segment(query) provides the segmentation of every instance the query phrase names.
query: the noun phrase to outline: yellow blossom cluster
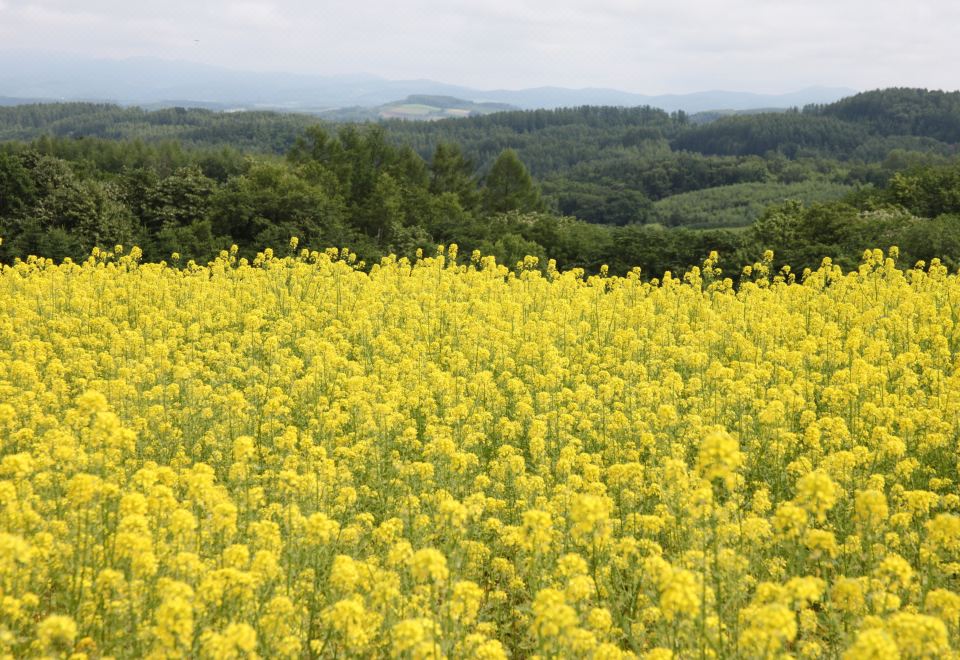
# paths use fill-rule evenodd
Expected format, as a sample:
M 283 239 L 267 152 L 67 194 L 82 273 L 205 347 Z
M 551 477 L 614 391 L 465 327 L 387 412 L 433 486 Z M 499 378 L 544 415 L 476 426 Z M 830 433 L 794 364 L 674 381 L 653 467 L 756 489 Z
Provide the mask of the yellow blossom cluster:
M 137 252 L 99 251 L 85 263 L 17 262 L 0 274 L 0 657 L 125 658 L 770 658 L 956 658 L 960 643 L 960 279 L 938 264 L 900 271 L 890 256 L 871 250 L 858 270 L 845 273 L 830 263 L 806 274 L 775 273 L 768 255 L 734 283 L 723 277 L 714 254 L 703 268 L 657 280 L 557 271 L 530 258 L 510 269 L 478 254 L 462 261 L 453 247 L 416 260 L 388 258 L 368 269 L 340 250 L 241 259 L 230 250 L 208 265 L 140 264 Z

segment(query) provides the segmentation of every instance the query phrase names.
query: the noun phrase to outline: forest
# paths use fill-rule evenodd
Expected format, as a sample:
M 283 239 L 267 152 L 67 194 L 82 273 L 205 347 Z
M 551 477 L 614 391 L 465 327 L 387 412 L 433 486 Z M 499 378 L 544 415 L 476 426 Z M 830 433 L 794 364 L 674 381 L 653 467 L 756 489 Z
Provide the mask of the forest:
M 716 250 L 731 273 L 773 249 L 778 266 L 789 263 L 795 273 L 818 266 L 825 255 L 845 267 L 856 266 L 865 248 L 896 245 L 909 262 L 939 258 L 952 268 L 960 266 L 960 94 L 911 89 L 889 89 L 863 93 L 832 104 L 785 111 L 735 115 L 668 113 L 652 108 L 579 107 L 558 110 L 516 111 L 430 122 L 391 121 L 338 125 L 306 115 L 259 112 L 226 113 L 180 108 L 152 111 L 101 104 L 45 104 L 0 108 L 0 260 L 7 263 L 33 255 L 81 260 L 96 246 L 140 245 L 145 259 L 205 263 L 233 244 L 249 258 L 266 246 L 285 250 L 292 236 L 310 250 L 345 245 L 369 265 L 390 253 L 409 256 L 455 242 L 466 256 L 476 249 L 510 265 L 528 255 L 555 260 L 558 267 L 622 273 L 637 267 L 649 278 L 682 271 Z

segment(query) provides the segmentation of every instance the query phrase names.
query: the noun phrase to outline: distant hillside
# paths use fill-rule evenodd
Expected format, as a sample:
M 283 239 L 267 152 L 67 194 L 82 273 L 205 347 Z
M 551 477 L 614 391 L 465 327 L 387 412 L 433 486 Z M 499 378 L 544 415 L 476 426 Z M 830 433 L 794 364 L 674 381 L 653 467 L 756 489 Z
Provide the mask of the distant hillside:
M 389 103 L 372 108 L 357 107 L 332 110 L 319 113 L 319 117 L 332 121 L 368 121 L 384 119 L 395 119 L 419 121 L 469 117 L 519 109 L 514 106 L 502 103 L 483 102 L 479 103 L 450 96 L 438 95 L 410 95 L 406 99 Z
M 946 92 L 921 89 L 892 88 L 861 93 L 830 104 L 806 106 L 802 112 L 789 112 L 725 116 L 686 132 L 673 142 L 674 148 L 714 155 L 762 155 L 771 151 L 778 151 L 792 157 L 813 154 L 829 154 L 840 157 L 852 155 L 872 141 L 889 150 L 895 148 L 937 150 L 937 144 L 919 142 L 932 140 L 944 145 L 957 145 L 960 141 L 960 92 Z
M 860 93 L 828 105 L 808 108 L 808 112 L 866 124 L 875 132 L 882 135 L 907 135 L 927 137 L 950 143 L 960 142 L 960 91 L 949 92 L 912 88 L 891 88 Z
M 177 107 L 154 110 L 99 103 L 41 103 L 0 107 L 0 140 L 30 140 L 43 136 L 70 138 L 101 138 L 111 140 L 138 140 L 146 142 L 177 140 L 187 145 L 229 147 L 253 151 L 283 153 L 288 150 L 307 127 L 318 123 L 317 117 L 304 114 L 261 111 L 221 112 L 203 109 Z
M 726 117 L 770 113 L 781 113 L 790 111 L 790 108 L 754 108 L 745 110 L 714 110 L 697 112 L 689 116 L 690 123 L 695 125 L 706 124 Z

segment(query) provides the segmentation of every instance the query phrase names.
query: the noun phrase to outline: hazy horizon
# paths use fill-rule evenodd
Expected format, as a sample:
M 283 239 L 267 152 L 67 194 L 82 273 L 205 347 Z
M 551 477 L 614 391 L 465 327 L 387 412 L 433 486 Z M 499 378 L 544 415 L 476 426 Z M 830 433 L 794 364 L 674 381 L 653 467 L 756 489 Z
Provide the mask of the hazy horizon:
M 780 95 L 809 87 L 875 88 L 901 86 L 953 89 L 958 86 L 951 66 L 960 56 L 952 28 L 960 22 L 960 7 L 924 0 L 907 5 L 889 0 L 832 2 L 822 0 L 766 2 L 739 0 L 721 4 L 690 0 L 654 4 L 617 0 L 544 2 L 410 0 L 402 8 L 364 1 L 311 3 L 304 0 L 234 2 L 223 0 L 127 3 L 116 0 L 90 0 L 79 7 L 66 0 L 0 0 L 0 41 L 4 48 L 108 59 L 151 57 L 250 71 L 325 75 L 370 75 L 392 80 L 426 79 L 483 89 L 518 89 L 547 86 L 571 88 L 609 88 L 644 94 L 681 94 L 715 89 Z
M 463 100 L 464 111 L 483 111 L 466 107 L 464 103 L 485 102 L 501 105 L 503 109 L 524 109 L 591 106 L 632 106 L 649 105 L 669 111 L 745 110 L 800 107 L 833 102 L 861 91 L 848 88 L 811 87 L 776 95 L 734 90 L 701 90 L 696 93 L 653 95 L 612 88 L 585 88 L 547 87 L 478 89 L 450 82 L 426 79 L 394 80 L 363 73 L 327 76 L 280 72 L 260 73 L 231 68 L 144 56 L 118 59 L 92 58 L 0 49 L 0 104 L 15 104 L 36 101 L 93 101 L 157 107 L 180 105 L 223 110 L 256 109 L 296 110 L 321 113 L 344 108 L 370 108 L 396 104 L 415 95 L 432 97 L 443 105 L 438 96 Z
M 84 61 L 112 64 L 124 63 L 152 65 L 159 64 L 191 67 L 199 72 L 205 70 L 222 71 L 243 75 L 251 74 L 300 76 L 304 78 L 326 78 L 361 82 L 367 79 L 388 82 L 431 82 L 454 86 L 468 87 L 483 91 L 520 91 L 541 88 L 552 88 L 572 90 L 610 90 L 639 95 L 662 96 L 681 96 L 707 92 L 756 94 L 772 96 L 787 95 L 807 90 L 824 89 L 845 91 L 855 93 L 868 90 L 844 85 L 831 85 L 819 84 L 784 86 L 782 90 L 770 92 L 744 87 L 703 87 L 682 91 L 670 90 L 655 92 L 617 84 L 603 85 L 594 84 L 582 85 L 543 84 L 521 85 L 495 84 L 474 86 L 458 79 L 443 79 L 424 76 L 392 77 L 365 70 L 326 73 L 277 68 L 244 67 L 236 65 L 211 63 L 159 55 L 101 56 L 91 55 L 88 60 L 78 60 L 78 54 L 65 51 L 56 51 L 21 48 L 13 49 L 0 47 L 0 57 L 35 58 L 77 66 Z M 0 89 L 0 97 L 4 91 Z

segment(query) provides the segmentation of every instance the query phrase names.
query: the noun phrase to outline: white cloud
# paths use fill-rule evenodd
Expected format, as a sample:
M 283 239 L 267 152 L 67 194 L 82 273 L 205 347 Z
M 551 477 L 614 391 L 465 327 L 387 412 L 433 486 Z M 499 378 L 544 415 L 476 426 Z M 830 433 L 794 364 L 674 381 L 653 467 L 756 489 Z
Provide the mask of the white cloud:
M 241 2 L 239 3 L 231 3 L 226 9 L 225 14 L 228 19 L 239 24 L 259 28 L 288 28 L 292 24 L 279 14 L 275 5 L 269 3 L 251 2 Z
M 84 11 L 63 10 L 36 4 L 30 4 L 19 9 L 19 16 L 28 23 L 39 26 L 50 25 L 87 26 L 105 22 L 106 18 L 95 13 Z
M 1 0 L 3 47 L 67 50 L 94 56 L 153 55 L 243 68 L 286 70 L 329 74 L 367 72 L 394 78 L 424 77 L 487 88 L 547 85 L 616 87 L 649 93 L 674 92 L 721 88 L 776 92 L 814 84 L 845 85 L 860 88 L 902 84 L 957 88 L 953 64 L 960 59 L 960 43 L 953 34 L 960 19 L 960 4 L 931 0 L 724 0 L 415 0 L 391 4 L 376 0 L 142 0 L 85 0 Z

